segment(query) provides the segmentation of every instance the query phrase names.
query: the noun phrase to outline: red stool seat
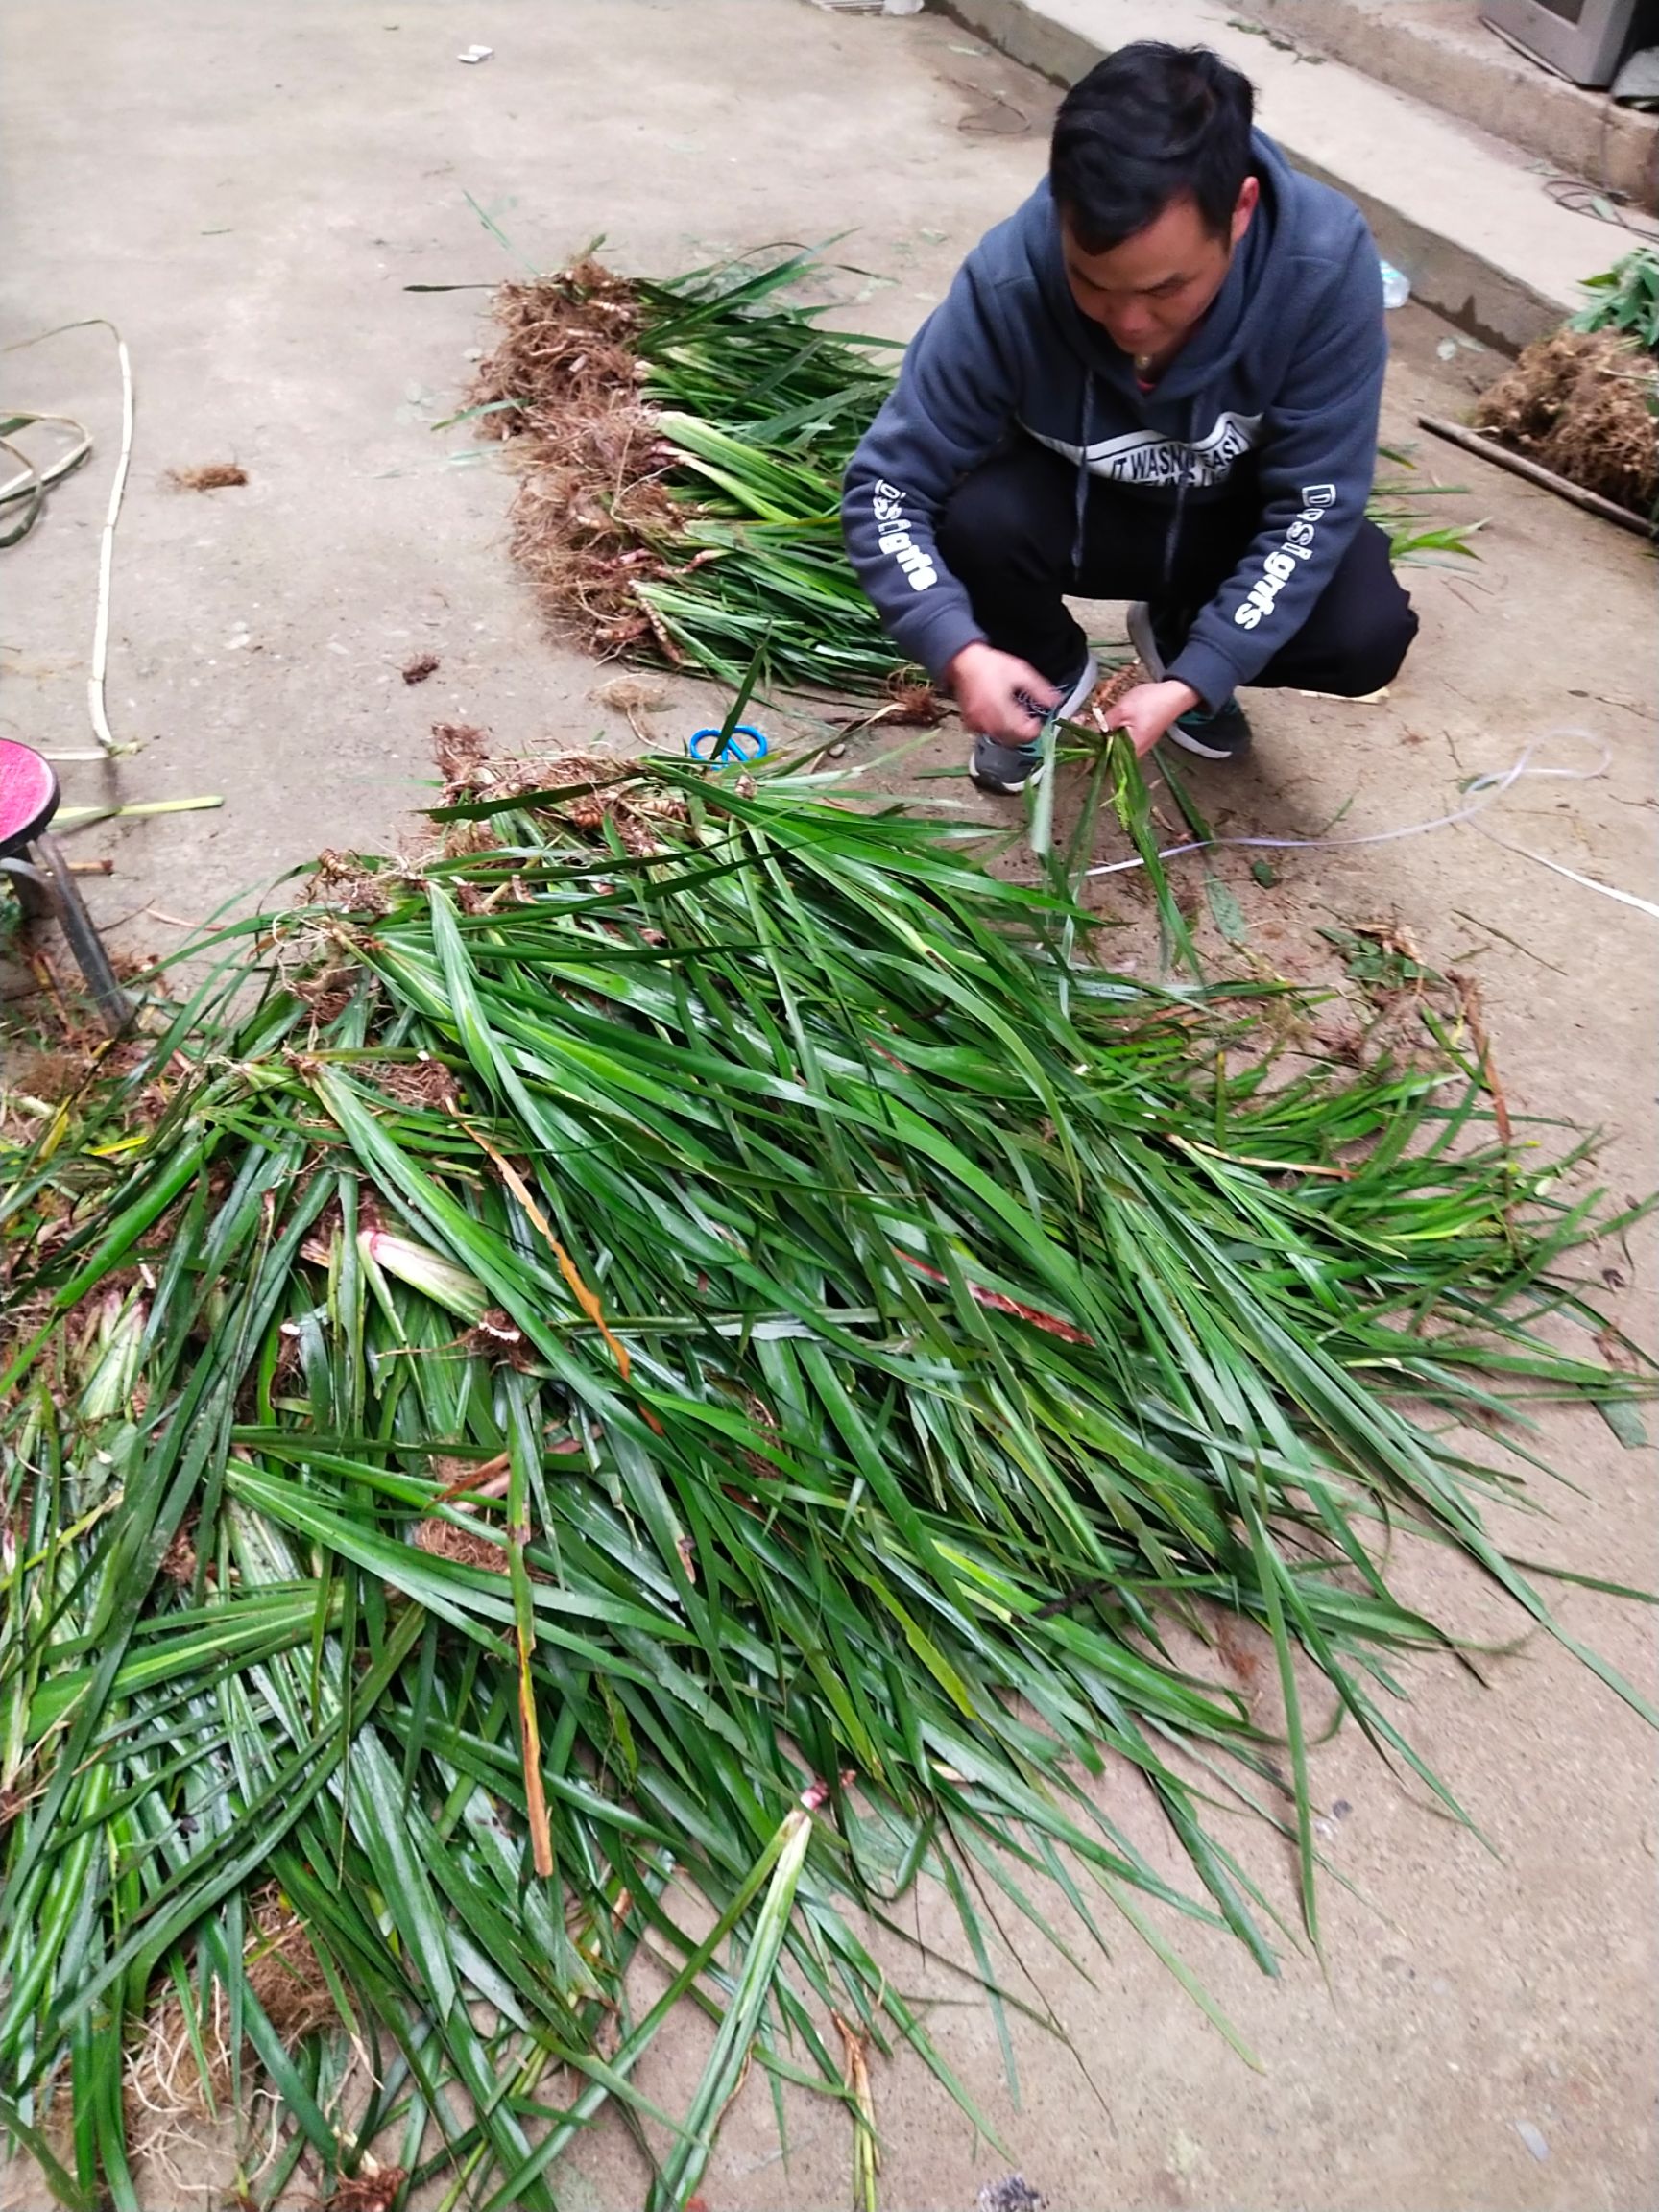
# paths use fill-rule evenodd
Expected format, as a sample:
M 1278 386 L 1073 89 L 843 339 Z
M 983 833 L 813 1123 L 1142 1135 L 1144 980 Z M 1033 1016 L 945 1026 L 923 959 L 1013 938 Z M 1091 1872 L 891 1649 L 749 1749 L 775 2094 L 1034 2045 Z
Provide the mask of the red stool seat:
M 124 992 L 75 881 L 73 872 L 47 832 L 59 805 L 60 790 L 54 770 L 44 757 L 19 742 L 0 738 L 0 876 L 14 887 L 27 923 L 51 915 L 57 921 L 92 993 L 101 1017 L 111 1036 L 120 1036 L 133 1017 L 135 1008 Z
M 48 827 L 56 812 L 60 798 L 59 783 L 52 766 L 42 756 L 21 743 L 0 738 L 0 858 L 22 851 Z

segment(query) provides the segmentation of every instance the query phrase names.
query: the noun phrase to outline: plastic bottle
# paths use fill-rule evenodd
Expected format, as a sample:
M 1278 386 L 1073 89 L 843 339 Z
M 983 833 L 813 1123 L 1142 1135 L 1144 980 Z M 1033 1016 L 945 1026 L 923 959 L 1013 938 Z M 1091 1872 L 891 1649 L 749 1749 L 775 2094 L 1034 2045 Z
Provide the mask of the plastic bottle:
M 1410 294 L 1409 282 L 1406 276 L 1385 259 L 1380 262 L 1384 308 L 1395 309 L 1407 303 Z

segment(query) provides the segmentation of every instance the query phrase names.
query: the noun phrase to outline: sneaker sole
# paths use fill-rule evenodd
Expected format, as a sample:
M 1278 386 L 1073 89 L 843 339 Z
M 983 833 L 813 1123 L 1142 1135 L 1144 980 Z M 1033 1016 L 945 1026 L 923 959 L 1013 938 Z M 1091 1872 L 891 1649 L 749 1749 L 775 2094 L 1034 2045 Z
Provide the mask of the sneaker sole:
M 1056 710 L 1056 720 L 1070 720 L 1089 701 L 1099 681 L 1098 663 L 1092 651 L 1087 657 L 1082 672 Z
M 1180 724 L 1174 724 L 1165 733 L 1165 740 L 1173 743 L 1193 756 L 1215 761 L 1229 761 L 1240 758 L 1250 750 L 1250 740 L 1247 736 L 1242 742 L 1227 748 L 1218 748 L 1207 745 L 1194 735 L 1181 729 Z
M 1139 660 L 1153 682 L 1165 681 L 1166 670 L 1152 632 L 1149 608 L 1143 601 L 1131 604 L 1126 616 L 1127 635 Z M 1176 723 L 1166 733 L 1166 738 L 1195 757 L 1217 761 L 1233 760 L 1239 757 L 1250 749 L 1250 738 L 1247 733 L 1241 743 L 1226 748 L 1210 747 Z

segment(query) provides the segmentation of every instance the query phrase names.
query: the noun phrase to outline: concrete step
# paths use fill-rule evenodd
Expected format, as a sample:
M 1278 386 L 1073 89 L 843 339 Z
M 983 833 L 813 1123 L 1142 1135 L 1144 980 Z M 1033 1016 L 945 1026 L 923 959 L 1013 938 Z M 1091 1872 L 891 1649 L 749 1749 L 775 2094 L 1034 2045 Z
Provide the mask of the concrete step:
M 1365 211 L 1383 255 L 1407 274 L 1416 298 L 1480 341 L 1513 353 L 1584 304 L 1580 282 L 1618 258 L 1634 241 L 1630 232 L 1568 210 L 1546 192 L 1550 164 L 1348 64 L 1268 40 L 1242 16 L 1229 17 L 1214 0 L 947 0 L 955 19 L 1027 66 L 1069 84 L 1105 55 L 1133 40 L 1151 37 L 1212 47 L 1250 77 L 1257 87 L 1259 120 L 1298 167 L 1346 192 Z
M 1574 85 L 1517 50 L 1482 21 L 1479 0 L 1250 0 L 1237 12 L 1273 38 L 1289 37 L 1298 49 L 1335 60 L 1554 165 L 1561 172 L 1648 209 L 1659 208 L 1659 116 L 1618 106 L 1607 94 Z

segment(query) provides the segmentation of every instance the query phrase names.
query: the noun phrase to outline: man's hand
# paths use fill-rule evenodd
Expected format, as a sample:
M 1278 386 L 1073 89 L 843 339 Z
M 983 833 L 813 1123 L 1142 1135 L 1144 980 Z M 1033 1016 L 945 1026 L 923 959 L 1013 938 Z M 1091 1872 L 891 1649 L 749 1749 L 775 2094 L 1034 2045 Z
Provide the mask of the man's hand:
M 1180 715 L 1202 705 L 1201 697 L 1189 685 L 1174 679 L 1139 685 L 1122 695 L 1108 710 L 1112 727 L 1127 730 L 1138 756 L 1144 756 L 1165 734 Z
M 967 728 L 1009 746 L 1027 746 L 1040 735 L 1045 710 L 1060 702 L 1060 690 L 1024 661 L 979 641 L 963 648 L 949 663 L 944 673 Z M 1040 703 L 1035 712 L 1026 701 Z

